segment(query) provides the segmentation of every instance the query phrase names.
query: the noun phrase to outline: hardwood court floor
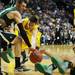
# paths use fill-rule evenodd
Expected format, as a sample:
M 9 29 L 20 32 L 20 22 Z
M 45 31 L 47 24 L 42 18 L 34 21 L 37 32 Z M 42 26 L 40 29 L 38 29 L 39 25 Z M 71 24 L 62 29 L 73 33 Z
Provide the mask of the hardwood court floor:
M 41 46 L 41 48 L 39 49 L 44 49 L 49 51 L 47 52 L 51 52 L 57 55 L 61 55 L 64 54 L 69 55 L 73 55 L 74 54 L 72 50 L 72 49 L 74 45 L 48 45 L 50 46 L 46 45 L 48 46 Z M 34 68 L 35 70 L 34 65 L 34 64 L 29 61 L 25 63 L 24 66 L 32 70 L 28 71 L 22 72 L 15 72 L 15 75 L 43 75 L 43 74 L 37 71 L 35 73 Z M 44 55 L 44 58 L 41 63 L 50 65 L 51 64 L 51 60 Z M 53 73 L 53 75 L 61 75 L 58 71 L 58 69 L 56 69 Z M 67 71 L 65 75 L 69 75 L 69 71 Z M 4 65 L 3 62 L 2 64 Z

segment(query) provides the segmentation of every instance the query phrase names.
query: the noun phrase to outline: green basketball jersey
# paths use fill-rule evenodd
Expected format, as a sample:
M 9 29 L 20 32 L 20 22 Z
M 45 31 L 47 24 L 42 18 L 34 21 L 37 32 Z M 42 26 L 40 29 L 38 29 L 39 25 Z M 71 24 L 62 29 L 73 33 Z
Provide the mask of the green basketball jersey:
M 3 18 L 8 12 L 16 10 L 16 9 L 15 5 L 14 7 L 12 7 L 5 9 L 4 10 L 0 12 L 0 18 Z

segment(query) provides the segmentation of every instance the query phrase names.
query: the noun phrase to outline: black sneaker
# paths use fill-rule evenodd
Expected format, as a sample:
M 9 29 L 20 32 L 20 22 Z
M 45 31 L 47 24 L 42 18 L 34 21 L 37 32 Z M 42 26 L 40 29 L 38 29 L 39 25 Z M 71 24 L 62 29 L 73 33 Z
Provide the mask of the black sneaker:
M 29 71 L 31 69 L 29 69 L 24 66 L 19 66 L 21 67 L 16 68 L 16 71 L 21 72 L 25 71 Z
M 23 70 L 23 68 L 22 67 L 18 67 L 14 69 L 17 71 L 20 72 L 24 71 Z

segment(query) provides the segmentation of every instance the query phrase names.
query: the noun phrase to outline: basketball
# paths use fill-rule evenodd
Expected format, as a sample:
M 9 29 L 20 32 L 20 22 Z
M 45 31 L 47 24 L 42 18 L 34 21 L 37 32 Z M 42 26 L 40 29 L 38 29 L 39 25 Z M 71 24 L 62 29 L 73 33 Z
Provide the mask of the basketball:
M 36 63 L 41 62 L 43 57 L 41 52 L 37 50 L 33 51 L 30 55 L 30 57 L 29 57 L 31 62 L 34 63 Z

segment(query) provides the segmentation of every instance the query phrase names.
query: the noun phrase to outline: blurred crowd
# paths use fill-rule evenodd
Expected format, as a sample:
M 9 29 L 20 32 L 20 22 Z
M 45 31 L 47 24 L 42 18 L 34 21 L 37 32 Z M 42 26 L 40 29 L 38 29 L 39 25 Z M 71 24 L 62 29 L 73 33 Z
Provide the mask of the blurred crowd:
M 75 44 L 75 32 L 73 30 L 73 14 L 70 14 L 68 11 L 67 12 L 62 4 L 61 8 L 59 4 L 58 4 L 53 0 L 26 0 L 28 7 L 31 10 L 30 13 L 27 13 L 23 14 L 23 17 L 28 16 L 30 16 L 30 14 L 34 14 L 38 16 L 40 25 L 39 28 L 40 32 L 42 32 L 41 40 L 41 44 L 43 45 L 56 44 Z M 4 9 L 5 5 L 4 3 L 0 2 L 0 11 Z M 16 0 L 11 0 L 9 3 L 10 6 L 11 4 L 14 5 Z M 67 8 L 70 6 L 66 6 Z M 73 8 L 74 7 L 70 8 L 73 9 Z

